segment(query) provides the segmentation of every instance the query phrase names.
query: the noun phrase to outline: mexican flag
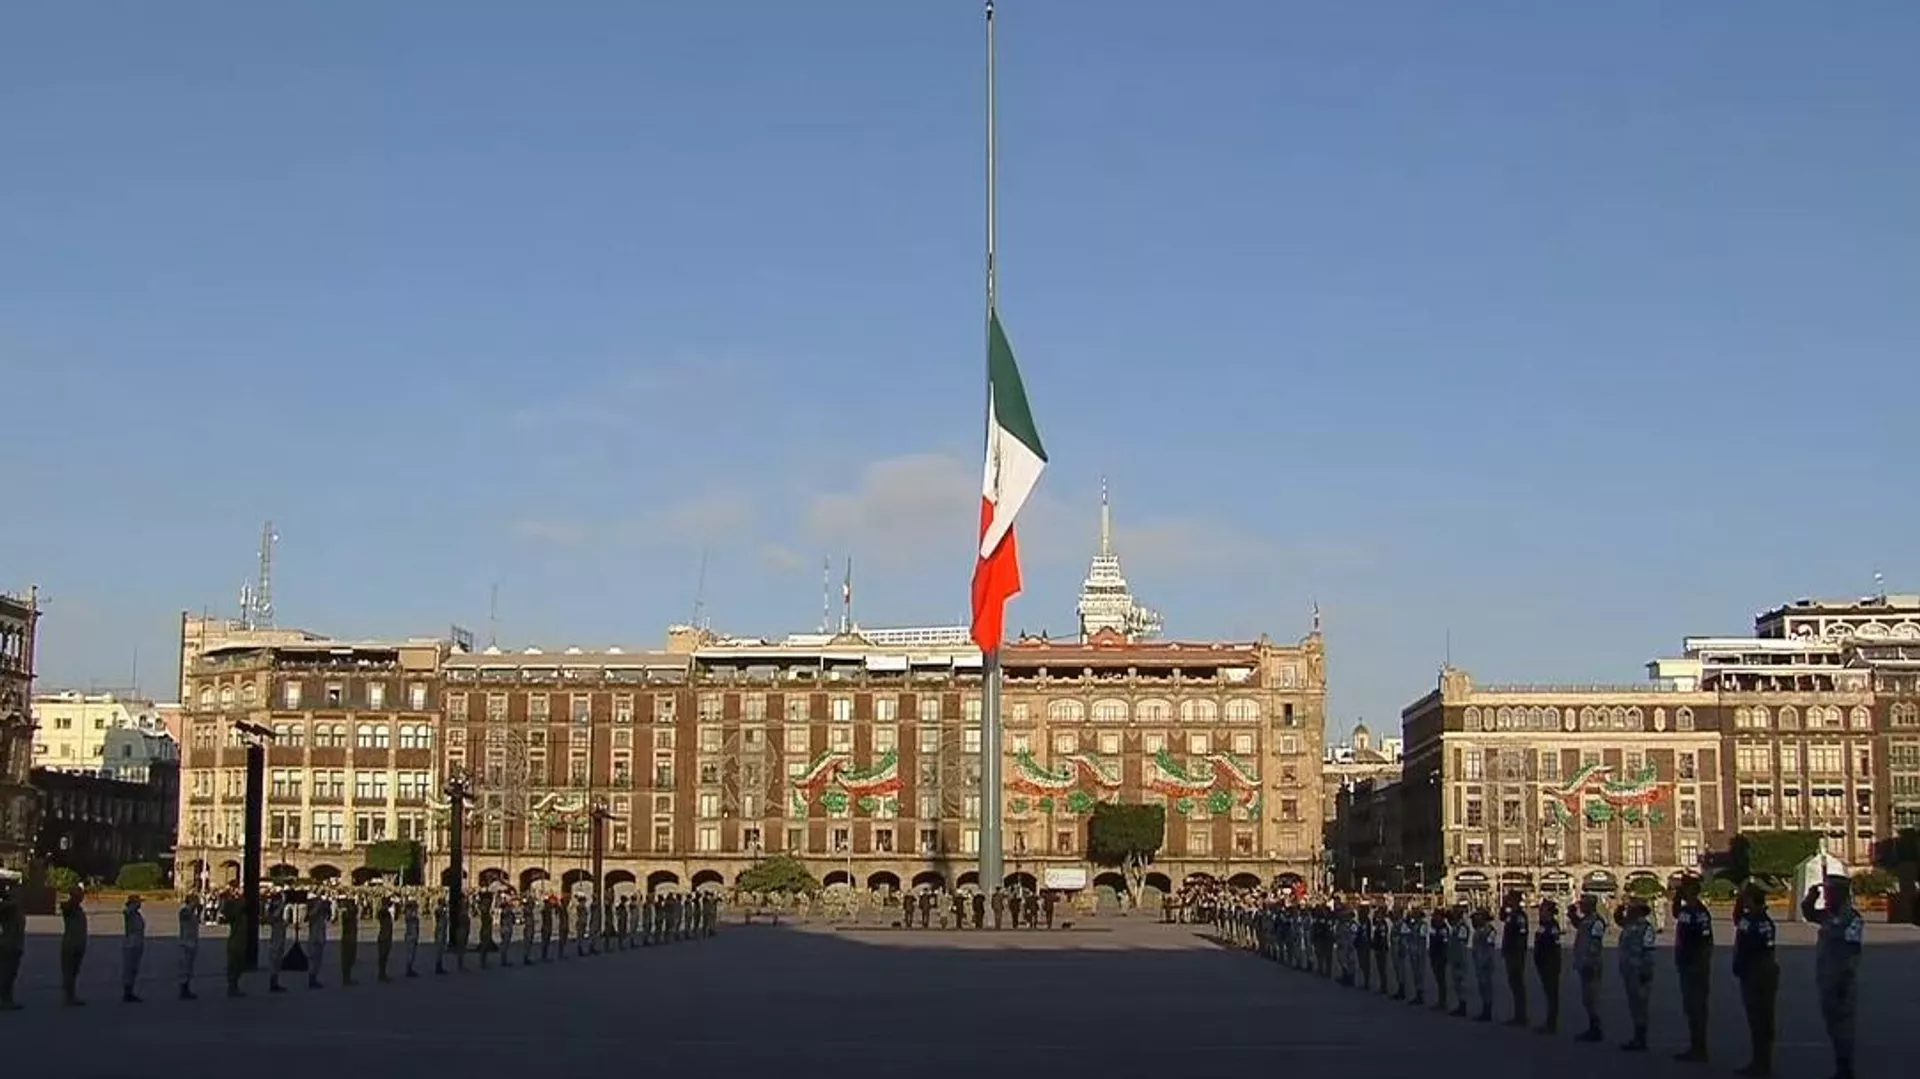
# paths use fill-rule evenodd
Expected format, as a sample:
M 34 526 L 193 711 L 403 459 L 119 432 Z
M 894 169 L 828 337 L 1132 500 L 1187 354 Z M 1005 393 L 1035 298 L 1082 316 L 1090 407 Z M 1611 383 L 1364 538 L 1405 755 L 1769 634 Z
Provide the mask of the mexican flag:
M 1014 521 L 1034 490 L 1047 462 L 1013 353 L 995 312 L 990 312 L 988 364 L 989 401 L 979 547 L 972 583 L 972 638 L 985 653 L 997 652 L 1004 638 L 1004 605 L 1022 590 Z

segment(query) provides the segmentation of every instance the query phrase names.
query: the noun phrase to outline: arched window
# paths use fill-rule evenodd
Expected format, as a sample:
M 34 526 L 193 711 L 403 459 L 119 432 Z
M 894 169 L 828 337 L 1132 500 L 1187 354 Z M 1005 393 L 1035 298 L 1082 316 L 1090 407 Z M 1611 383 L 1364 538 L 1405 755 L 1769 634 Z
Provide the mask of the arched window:
M 1694 716 L 1690 707 L 1682 706 L 1675 713 L 1675 725 L 1677 731 L 1690 731 L 1694 729 Z
M 1545 713 L 1543 709 L 1536 706 L 1528 709 L 1528 715 L 1527 728 L 1531 731 L 1537 731 L 1542 730 L 1545 722 Z
M 1229 722 L 1258 722 L 1260 718 L 1260 711 L 1258 703 L 1254 700 L 1246 698 L 1236 698 L 1228 702 L 1226 708 L 1226 717 Z
M 1135 718 L 1141 722 L 1163 723 L 1170 720 L 1172 713 L 1170 702 L 1162 699 L 1147 699 L 1137 703 L 1134 709 Z
M 1783 705 L 1777 711 L 1777 721 L 1780 729 L 1785 730 L 1797 729 L 1799 725 L 1799 714 L 1796 707 L 1789 705 Z
M 1590 706 L 1581 708 L 1579 716 L 1579 730 L 1592 730 L 1598 726 L 1598 717 L 1594 708 Z
M 1546 720 L 1549 729 L 1560 729 L 1562 721 L 1561 711 L 1556 707 L 1549 706 L 1546 710 Z
M 1754 706 L 1751 711 L 1751 725 L 1756 729 L 1766 729 L 1769 725 L 1769 712 L 1765 706 Z
M 1871 729 L 1872 723 L 1870 711 L 1865 707 L 1856 705 L 1851 709 L 1850 718 L 1850 725 L 1853 729 L 1860 730 Z
M 214 701 L 214 689 L 210 686 L 202 686 L 199 692 L 198 698 L 200 707 L 204 709 L 212 708 Z
M 250 707 L 256 703 L 257 695 L 257 688 L 255 684 L 251 683 L 247 683 L 242 688 L 241 699 L 243 704 Z
M 1477 706 L 1468 706 L 1464 712 L 1464 721 L 1465 729 L 1469 731 L 1480 731 L 1482 722 L 1481 711 Z
M 1644 730 L 1644 714 L 1641 708 L 1636 705 L 1627 709 L 1627 722 L 1630 729 L 1637 730 Z
M 1084 719 L 1085 710 L 1083 704 L 1079 700 L 1055 700 L 1048 705 L 1048 717 L 1050 722 L 1069 723 L 1078 723 Z
M 1495 730 L 1510 730 L 1513 724 L 1512 711 L 1509 707 L 1499 707 L 1495 714 Z
M 1109 698 L 1095 701 L 1092 708 L 1092 718 L 1096 723 L 1125 723 L 1128 717 L 1128 706 L 1125 700 Z
M 223 686 L 220 690 L 220 702 L 223 707 L 229 707 L 233 705 L 235 696 L 233 686 Z
M 1211 699 L 1188 699 L 1181 702 L 1180 708 L 1182 722 L 1199 723 L 1212 723 L 1218 720 L 1218 705 Z

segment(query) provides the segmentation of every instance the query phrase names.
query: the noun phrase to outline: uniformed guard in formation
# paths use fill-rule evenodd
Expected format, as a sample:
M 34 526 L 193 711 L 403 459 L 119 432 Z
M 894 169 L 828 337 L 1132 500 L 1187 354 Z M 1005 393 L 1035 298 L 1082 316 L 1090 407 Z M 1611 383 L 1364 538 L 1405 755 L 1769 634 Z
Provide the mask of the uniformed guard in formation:
M 177 939 L 179 952 L 178 975 L 178 999 L 183 1000 L 192 1000 L 197 998 L 192 987 L 200 941 L 201 918 L 198 895 L 190 893 L 182 902 L 177 915 Z
M 123 908 L 123 923 L 121 943 L 122 967 L 121 971 L 122 999 L 124 1003 L 139 1003 L 142 999 L 135 993 L 146 944 L 145 920 L 142 911 L 142 896 L 130 894 L 125 901 Z
M 7 870 L 7 876 L 0 876 L 0 1011 L 15 1011 L 20 1007 L 14 997 L 19 971 L 23 961 L 26 941 L 26 925 L 24 908 L 15 891 L 19 879 Z
M 1295 893 L 1216 889 L 1186 893 L 1174 906 L 1182 923 L 1210 924 L 1227 941 L 1288 967 L 1416 1005 L 1426 1003 L 1426 981 L 1432 976 L 1436 1010 L 1486 1023 L 1494 1018 L 1496 951 L 1506 967 L 1511 1026 L 1530 1027 L 1527 972 L 1530 957 L 1546 1008 L 1536 1032 L 1555 1034 L 1560 1016 L 1562 931 L 1571 933 L 1572 965 L 1585 1022 L 1576 1040 L 1592 1043 L 1604 1040 L 1601 1006 L 1609 921 L 1619 930 L 1617 968 L 1633 1032 L 1619 1047 L 1630 1052 L 1647 1051 L 1658 936 L 1649 900 L 1633 896 L 1615 906 L 1609 920 L 1597 895 L 1583 895 L 1568 911 L 1564 931 L 1557 901 L 1545 897 L 1529 912 L 1519 892 L 1505 894 L 1498 915 L 1484 907 L 1437 907 L 1430 912 L 1410 900 L 1352 902 L 1342 897 L 1311 902 Z M 1819 926 L 1815 977 L 1822 1016 L 1835 1061 L 1835 1079 L 1854 1079 L 1858 973 L 1865 923 L 1852 901 L 1850 879 L 1833 875 L 1808 892 L 1800 909 L 1807 920 Z M 1738 979 L 1751 1042 L 1750 1060 L 1737 1074 L 1754 1079 L 1772 1075 L 1779 968 L 1774 952 L 1775 929 L 1762 887 L 1751 883 L 1741 890 L 1735 909 L 1733 974 Z M 1701 881 L 1692 876 L 1677 883 L 1673 899 L 1674 959 L 1689 1036 L 1676 1061 L 1704 1062 L 1713 946 L 1713 917 L 1700 898 Z M 1467 1007 L 1468 970 L 1479 1009 Z
M 85 1004 L 78 995 L 77 983 L 88 940 L 87 918 L 84 905 L 84 888 L 76 886 L 71 889 L 61 906 L 62 930 L 60 945 L 60 959 L 63 1005 L 73 1007 Z

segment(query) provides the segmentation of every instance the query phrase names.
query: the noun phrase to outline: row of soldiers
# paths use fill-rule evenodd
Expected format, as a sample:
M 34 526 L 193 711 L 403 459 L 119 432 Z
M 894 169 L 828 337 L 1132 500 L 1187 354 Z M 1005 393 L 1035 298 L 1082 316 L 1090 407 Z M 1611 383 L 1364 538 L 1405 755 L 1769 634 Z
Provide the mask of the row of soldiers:
M 949 907 L 952 928 L 967 929 L 970 920 L 973 929 L 985 929 L 990 907 L 992 928 L 999 930 L 1010 917 L 1012 928 L 1053 928 L 1058 900 L 1057 894 L 1051 891 L 1018 890 L 1011 892 L 996 888 L 989 894 L 975 890 L 970 894 L 959 891 L 947 892 L 944 898 Z M 942 894 L 929 890 L 900 896 L 904 928 L 931 928 L 935 912 L 943 900 Z
M 1292 900 L 1216 899 L 1205 907 L 1206 920 L 1244 946 L 1289 966 L 1417 1005 L 1426 1004 L 1429 975 L 1436 1009 L 1466 1018 L 1468 981 L 1474 983 L 1478 1021 L 1493 1021 L 1496 960 L 1503 967 L 1511 1011 L 1507 1025 L 1529 1027 L 1527 976 L 1529 953 L 1547 1010 L 1536 1030 L 1550 1035 L 1559 1029 L 1564 935 L 1571 933 L 1571 962 L 1586 1023 L 1579 1040 L 1598 1043 L 1604 1038 L 1599 1008 L 1608 922 L 1593 894 L 1580 897 L 1563 929 L 1558 904 L 1549 897 L 1536 904 L 1530 938 L 1529 913 L 1519 892 L 1507 894 L 1499 913 L 1462 904 L 1426 911 L 1416 903 L 1378 907 L 1335 900 L 1311 904 Z M 1857 974 L 1865 922 L 1852 904 L 1850 880 L 1836 875 L 1810 891 L 1801 904 L 1803 916 L 1820 926 L 1816 955 L 1816 987 L 1836 1066 L 1836 1079 L 1853 1079 Z M 1749 883 L 1736 905 L 1732 973 L 1738 981 L 1749 1029 L 1751 1057 L 1738 1074 L 1755 1078 L 1771 1075 L 1779 969 L 1775 953 L 1776 931 L 1762 887 Z M 1713 916 L 1701 900 L 1697 878 L 1682 882 L 1673 899 L 1674 953 L 1689 1045 L 1674 1058 L 1687 1063 L 1705 1063 L 1713 935 Z M 1635 897 L 1616 906 L 1611 919 L 1620 936 L 1618 963 L 1633 1031 L 1622 1050 L 1646 1051 L 1657 939 L 1650 902 Z
M 593 904 L 584 897 L 536 896 L 482 891 L 461 902 L 463 917 L 451 917 L 447 892 L 432 894 L 433 972 L 464 971 L 471 944 L 482 969 L 497 954 L 503 967 L 513 965 L 516 928 L 521 928 L 519 962 L 524 965 L 579 956 L 714 936 L 719 922 L 720 898 L 708 893 L 617 897 L 611 904 Z M 363 913 L 370 908 L 375 920 L 375 970 L 379 982 L 392 981 L 396 924 L 400 932 L 402 977 L 417 977 L 423 925 L 422 896 L 416 891 L 370 894 L 279 891 L 268 895 L 261 923 L 267 932 L 268 992 L 285 992 L 280 974 L 305 970 L 308 988 L 323 988 L 321 973 L 337 918 L 340 985 L 355 985 Z M 84 888 L 74 887 L 60 906 L 62 1003 L 69 1007 L 83 1006 L 77 984 L 89 937 Z M 247 968 L 248 918 L 244 897 L 236 886 L 215 894 L 221 920 L 229 926 L 225 950 L 226 995 L 240 997 Z M 24 953 L 25 917 L 12 894 L 0 891 L 0 1010 L 18 1010 L 13 990 Z M 189 893 L 178 906 L 176 974 L 179 1000 L 192 1000 L 206 897 Z M 137 989 L 147 946 L 143 896 L 131 895 L 122 907 L 121 964 L 122 1001 L 141 1004 Z M 293 940 L 296 919 L 304 915 L 305 947 Z M 469 939 L 477 923 L 479 941 Z

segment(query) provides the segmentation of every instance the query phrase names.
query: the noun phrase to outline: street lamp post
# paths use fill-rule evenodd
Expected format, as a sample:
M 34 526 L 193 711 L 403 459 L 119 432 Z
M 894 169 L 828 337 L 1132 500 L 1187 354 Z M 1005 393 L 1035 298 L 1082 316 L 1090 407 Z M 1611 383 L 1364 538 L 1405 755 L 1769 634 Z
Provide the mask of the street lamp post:
M 262 845 L 264 829 L 264 790 L 266 745 L 274 735 L 273 729 L 241 720 L 234 725 L 246 740 L 242 875 L 244 926 L 240 928 L 244 936 L 244 956 L 247 969 L 257 969 L 259 958 L 259 928 L 261 920 Z
M 449 862 L 444 883 L 448 890 L 448 909 L 450 921 L 448 940 L 457 955 L 463 950 L 466 938 L 467 924 L 464 891 L 464 837 L 467 804 L 471 798 L 471 784 L 465 770 L 456 770 L 449 777 L 443 791 L 449 802 Z
M 605 802 L 595 801 L 589 811 L 590 829 L 590 858 L 593 881 L 593 919 L 590 928 L 590 948 L 598 950 L 606 922 L 606 908 L 604 856 L 605 852 L 605 825 L 612 815 Z

